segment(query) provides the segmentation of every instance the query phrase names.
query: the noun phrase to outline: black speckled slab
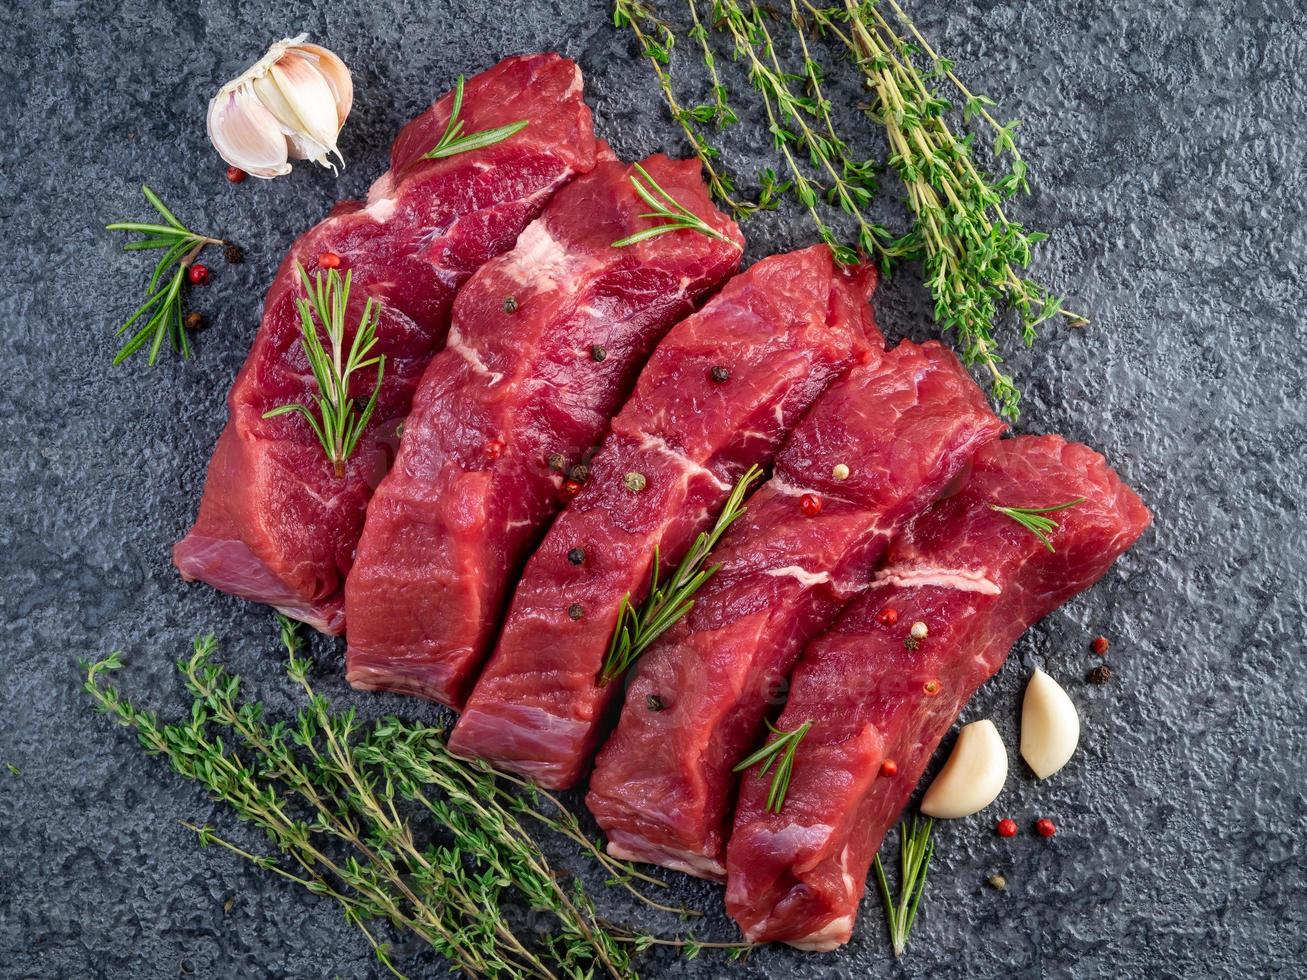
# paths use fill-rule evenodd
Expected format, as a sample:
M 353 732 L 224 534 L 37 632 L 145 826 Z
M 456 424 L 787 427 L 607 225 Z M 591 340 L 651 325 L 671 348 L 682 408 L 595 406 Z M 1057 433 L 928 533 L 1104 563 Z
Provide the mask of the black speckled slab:
M 1305 346 L 1307 19 L 1297 2 L 912 2 L 921 23 L 971 82 L 1017 116 L 1037 190 L 1015 211 L 1051 234 L 1036 267 L 1094 321 L 1084 332 L 1057 327 L 1011 362 L 1027 394 L 1021 431 L 1057 431 L 1102 449 L 1155 510 L 1156 526 L 1101 584 L 1032 631 L 964 716 L 994 718 L 1014 755 L 1013 778 L 990 811 L 939 828 L 937 862 L 908 955 L 897 965 L 888 954 L 877 897 L 868 895 L 853 944 L 832 956 L 766 949 L 744 964 L 647 956 L 648 976 L 833 977 L 945 976 L 1286 977 L 1307 974 L 1307 879 L 1304 873 L 1304 602 L 1307 409 Z M 393 133 L 453 80 L 518 50 L 556 48 L 581 61 L 600 130 L 624 156 L 683 149 L 648 76 L 598 0 L 493 3 L 341 0 L 331 3 L 12 0 L 0 12 L 0 348 L 7 370 L 0 394 L 0 975 L 7 977 L 379 977 L 379 969 L 336 909 L 214 851 L 201 852 L 177 819 L 210 821 L 237 834 L 230 818 L 88 710 L 74 661 L 121 647 L 130 661 L 121 683 L 167 715 L 183 703 L 172 663 L 201 629 L 224 637 L 227 658 L 278 710 L 292 708 L 265 610 L 178 580 L 168 550 L 192 519 L 230 385 L 258 321 L 263 292 L 292 237 L 381 173 Z M 339 179 L 306 165 L 282 180 L 229 186 L 203 132 L 208 96 L 274 39 L 303 30 L 339 52 L 355 70 L 356 107 L 342 137 L 348 168 Z M 147 179 L 185 220 L 245 245 L 245 265 L 215 264 L 215 282 L 193 297 L 212 322 L 191 362 L 111 367 L 113 327 L 137 304 L 146 266 L 99 229 L 107 221 L 144 214 L 137 184 Z M 1037 663 L 1063 682 L 1082 712 L 1082 746 L 1066 770 L 1041 785 L 1016 760 L 1016 712 L 1024 680 Z M 910 272 L 883 289 L 876 306 L 889 335 L 931 336 L 925 295 Z M 354 695 L 331 667 L 342 647 L 319 642 L 323 691 L 366 712 L 435 717 L 434 708 L 393 697 Z M 812 240 L 803 217 L 790 208 L 749 222 L 750 259 Z M 675 897 L 709 911 L 701 935 L 730 938 L 717 887 L 669 875 Z M 728 137 L 731 162 L 752 173 L 768 140 L 749 120 Z M 1112 683 L 1087 685 L 1090 638 L 1109 634 Z M 433 956 L 405 951 L 400 959 L 413 976 L 444 975 Z M 615 918 L 666 930 L 614 896 L 603 895 Z M 995 817 L 1014 816 L 1024 832 L 1008 842 L 990 832 Z M 861 97 L 855 87 L 832 85 L 831 96 L 846 115 Z M 1029 833 L 1039 815 L 1059 823 L 1050 842 Z M 994 871 L 1008 878 L 1004 894 L 984 886 Z

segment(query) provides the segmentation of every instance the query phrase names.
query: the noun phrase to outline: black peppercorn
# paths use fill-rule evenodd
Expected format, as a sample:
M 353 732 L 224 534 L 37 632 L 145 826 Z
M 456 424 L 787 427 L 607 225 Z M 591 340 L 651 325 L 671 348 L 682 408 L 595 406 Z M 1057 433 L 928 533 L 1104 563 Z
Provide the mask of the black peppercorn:
M 553 452 L 546 457 L 546 462 L 550 469 L 561 472 L 566 468 L 566 460 L 562 453 Z
M 510 296 L 505 298 L 502 308 L 505 313 L 513 313 L 519 308 L 515 297 Z
M 585 551 L 579 547 L 573 547 L 567 554 L 567 559 L 571 564 L 579 566 L 584 563 L 586 556 Z
M 711 368 L 710 376 L 713 381 L 719 383 L 723 383 L 729 380 L 730 372 L 726 367 L 718 365 Z
M 569 478 L 579 483 L 583 483 L 588 479 L 589 473 L 588 465 L 582 464 L 572 466 L 568 474 Z
M 185 327 L 191 331 L 199 331 L 204 329 L 207 325 L 205 318 L 201 313 L 192 311 L 185 318 Z
M 605 348 L 599 345 L 593 345 L 590 350 L 590 355 L 593 361 L 598 362 L 602 362 L 607 356 L 607 352 Z
M 1088 679 L 1091 683 L 1098 684 L 1104 684 L 1111 680 L 1112 674 L 1111 669 L 1106 665 L 1100 665 L 1093 668 L 1088 675 Z
M 663 701 L 659 695 L 655 694 L 651 694 L 647 696 L 646 703 L 649 710 L 656 712 L 663 710 L 665 706 Z
M 647 484 L 647 479 L 644 474 L 633 471 L 626 474 L 623 481 L 627 489 L 633 492 L 640 492 L 644 490 Z
M 568 608 L 568 617 L 574 621 L 580 620 L 584 615 L 584 610 L 581 604 L 575 603 Z
M 230 264 L 242 264 L 244 257 L 243 250 L 237 245 L 233 243 L 229 243 L 224 246 L 223 253 L 226 262 Z

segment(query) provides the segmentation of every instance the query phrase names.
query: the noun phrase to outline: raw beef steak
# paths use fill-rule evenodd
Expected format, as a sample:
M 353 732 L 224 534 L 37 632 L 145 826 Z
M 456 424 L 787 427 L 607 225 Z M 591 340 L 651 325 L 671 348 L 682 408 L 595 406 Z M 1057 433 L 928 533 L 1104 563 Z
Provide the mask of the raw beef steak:
M 598 677 L 624 596 L 639 601 L 647 587 L 656 547 L 668 567 L 678 561 L 695 536 L 711 524 L 736 480 L 750 464 L 767 465 L 785 433 L 830 381 L 855 361 L 878 360 L 883 342 L 872 321 L 867 299 L 876 279 L 872 269 L 840 269 L 824 245 L 763 260 L 732 280 L 702 311 L 675 327 L 658 347 L 592 466 L 589 484 L 561 515 L 526 567 L 499 643 L 452 736 L 453 748 L 525 774 L 550 788 L 568 787 L 579 779 L 594 749 L 608 705 L 620 694 L 620 682 L 600 683 Z M 623 482 L 629 472 L 643 475 L 645 487 L 634 493 Z M 576 620 L 568 613 L 575 605 L 583 614 Z
M 564 181 L 595 166 L 596 148 L 590 112 L 581 97 L 582 79 L 577 65 L 554 54 L 512 57 L 467 82 L 460 117 L 468 134 L 526 118 L 528 127 L 503 142 L 443 159 L 421 159 L 443 133 L 453 100 L 448 94 L 403 129 L 392 150 L 392 168 L 372 186 L 367 201 L 346 201 L 295 242 L 272 283 L 252 349 L 229 394 L 229 419 L 212 458 L 196 525 L 174 548 L 173 559 L 185 579 L 199 579 L 225 591 L 270 605 L 329 634 L 343 629 L 342 584 L 351 565 L 368 500 L 393 456 L 396 424 L 407 414 L 414 389 L 431 355 L 443 344 L 455 291 L 486 260 L 507 250 Z M 313 404 L 318 391 L 303 352 L 296 300 L 305 296 L 296 266 L 316 276 L 327 253 L 339 256 L 341 273 L 353 272 L 347 315 L 347 344 L 369 297 L 380 306 L 377 353 L 386 355 L 384 380 L 375 413 L 343 475 L 338 476 L 308 423 L 297 414 L 264 419 L 267 410 L 293 402 Z M 366 401 L 375 375 L 351 393 Z
M 587 450 L 599 444 L 648 355 L 666 331 L 739 264 L 744 241 L 734 223 L 714 209 L 696 161 L 673 161 L 659 154 L 643 162 L 648 175 L 672 197 L 706 220 L 722 238 L 681 229 L 618 248 L 613 243 L 653 224 L 631 182 L 634 167 L 608 160 L 558 193 L 544 213 L 523 233 L 514 251 L 484 265 L 458 295 L 446 349 L 432 360 L 419 387 L 394 466 L 372 500 L 346 591 L 348 630 L 347 678 L 356 687 L 407 692 L 459 707 L 491 646 L 513 579 L 562 501 L 564 484 Z
M 617 857 L 657 863 L 713 878 L 725 877 L 725 846 L 736 779 L 733 767 L 760 744 L 769 707 L 783 700 L 786 679 L 805 642 L 828 626 L 844 603 L 868 587 L 873 571 L 894 533 L 954 483 L 979 447 L 999 437 L 1004 427 L 987 406 L 985 397 L 953 355 L 934 341 L 922 346 L 904 342 L 876 364 L 858 368 L 830 388 L 797 427 L 778 456 L 773 477 L 750 500 L 748 513 L 731 528 L 712 556 L 722 567 L 700 592 L 692 612 L 644 656 L 627 694 L 619 726 L 598 757 L 587 801 Z M 663 710 L 649 711 L 649 699 L 657 698 Z
M 869 868 L 884 835 L 910 797 L 935 748 L 975 690 L 1000 667 L 1013 643 L 1029 626 L 1098 580 L 1151 520 L 1143 504 L 1094 451 L 1054 436 L 1024 437 L 992 444 L 978 452 L 969 482 L 958 495 L 939 504 L 896 539 L 874 586 L 847 609 L 832 631 L 809 644 L 792 676 L 790 697 L 777 725 L 786 731 L 811 720 L 812 726 L 797 748 L 791 780 L 780 814 L 766 811 L 767 784 L 751 778 L 742 781 L 728 853 L 727 907 L 750 941 L 784 941 L 803 948 L 828 949 L 848 941 Z M 1052 552 L 1033 533 L 990 506 L 1048 507 L 1079 498 L 1084 502 L 1052 514 L 1059 526 L 1051 535 Z M 907 642 L 913 623 L 926 623 L 927 637 L 918 644 Z M 879 775 L 884 760 L 896 761 L 896 775 Z M 879 621 L 887 607 L 898 613 L 892 626 Z

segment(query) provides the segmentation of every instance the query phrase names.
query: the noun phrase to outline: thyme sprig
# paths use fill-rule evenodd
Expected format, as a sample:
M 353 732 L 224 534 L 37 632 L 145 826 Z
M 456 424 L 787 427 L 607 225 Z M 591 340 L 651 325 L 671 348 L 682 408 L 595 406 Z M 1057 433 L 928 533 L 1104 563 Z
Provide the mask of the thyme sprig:
M 448 753 L 440 730 L 387 717 L 365 731 L 352 710 L 335 712 L 309 682 L 310 665 L 295 624 L 279 616 L 288 674 L 308 700 L 293 724 L 267 721 L 263 705 L 242 699 L 242 681 L 215 662 L 215 637 L 197 638 L 190 656 L 178 664 L 194 703 L 186 720 L 162 724 L 154 713 L 138 708 L 104 679 L 123 664 L 118 653 L 86 667 L 85 689 L 100 709 L 134 730 L 148 754 L 165 756 L 175 771 L 198 784 L 267 834 L 275 853 L 261 855 L 224 838 L 209 827 L 186 823 L 203 846 L 216 845 L 314 893 L 336 900 L 391 973 L 402 976 L 389 945 L 379 936 L 387 924 L 412 933 L 469 975 L 537 977 L 635 976 L 629 956 L 651 945 L 739 947 L 643 936 L 607 926 L 579 882 L 566 887 L 527 827 L 533 822 L 574 842 L 611 874 L 611 880 L 660 910 L 687 912 L 649 900 L 632 883 L 657 884 L 653 879 L 603 853 L 555 796 Z M 522 933 L 521 915 L 540 915 L 542 939 L 535 942 Z M 428 823 L 442 834 L 428 841 L 421 831 Z
M 106 225 L 106 230 L 138 233 L 145 237 L 124 244 L 124 251 L 163 250 L 147 285 L 147 300 L 114 333 L 120 337 L 144 317 L 145 321 L 114 356 L 113 365 L 118 365 L 149 343 L 148 364 L 154 366 L 165 338 L 184 359 L 189 357 L 190 349 L 182 314 L 183 292 L 188 269 L 207 245 L 225 245 L 222 240 L 197 233 L 184 226 L 148 185 L 142 185 L 142 194 L 166 223 L 116 222 Z
M 929 866 L 934 850 L 932 835 L 933 821 L 929 818 L 914 817 L 900 824 L 900 867 L 899 882 L 900 894 L 897 902 L 892 898 L 888 880 L 878 853 L 874 860 L 874 868 L 885 910 L 891 943 L 896 957 L 901 956 L 905 950 L 925 886 Z
M 620 248 L 667 233 L 680 230 L 691 230 L 710 238 L 730 243 L 730 239 L 715 229 L 705 220 L 675 200 L 647 171 L 641 164 L 637 163 L 633 165 L 637 173 L 628 178 L 637 195 L 652 209 L 641 214 L 642 219 L 662 219 L 665 223 L 646 228 L 613 242 L 612 247 Z
M 319 271 L 311 283 L 303 266 L 296 265 L 307 297 L 296 300 L 301 320 L 301 343 L 319 391 L 314 408 L 299 402 L 283 405 L 265 412 L 263 418 L 267 419 L 291 413 L 299 413 L 313 430 L 338 476 L 343 475 L 346 462 L 352 454 L 376 407 L 384 375 L 385 355 L 370 356 L 377 343 L 376 333 L 380 317 L 380 310 L 369 296 L 347 351 L 345 319 L 352 277 L 352 269 L 342 279 L 336 269 L 329 270 L 325 278 Z M 374 365 L 377 370 L 373 391 L 361 412 L 350 393 L 352 376 Z M 319 336 L 318 322 L 327 336 L 329 352 Z
M 1053 520 L 1044 515 L 1076 506 L 1084 502 L 1086 498 L 1081 497 L 1052 506 L 1034 508 L 1005 506 L 990 504 L 990 509 L 1007 516 L 1037 536 L 1050 553 L 1056 551 L 1049 536 L 1060 526 Z
M 678 124 L 695 154 L 700 160 L 710 192 L 739 219 L 775 204 L 774 198 L 751 202 L 738 196 L 733 176 L 718 164 L 719 152 L 700 132 L 696 123 L 713 121 L 723 126 L 735 120 L 733 110 L 704 105 L 687 108 L 679 101 L 672 83 L 669 68 L 676 37 L 669 24 L 656 15 L 651 7 L 640 0 L 614 0 L 613 26 L 631 30 L 643 55 L 650 65 L 671 115 Z M 700 43 L 706 65 L 715 81 L 714 97 L 724 106 L 728 93 L 717 77 L 716 63 L 703 26 L 696 23 L 693 35 Z
M 1032 345 L 1040 325 L 1059 315 L 1074 327 L 1087 323 L 1083 316 L 1064 310 L 1062 300 L 1025 273 L 1035 245 L 1046 237 L 1009 218 L 1003 205 L 1010 197 L 1029 190 L 1027 165 L 1014 143 L 1015 122 L 1000 123 L 992 110 L 996 103 L 966 87 L 951 62 L 933 49 L 896 0 L 845 0 L 827 7 L 808 0 L 791 0 L 785 20 L 768 5 L 744 0 L 713 0 L 711 24 L 748 76 L 756 106 L 764 113 L 785 180 L 769 167 L 759 177 L 763 195 L 756 204 L 738 198 L 732 173 L 720 163 L 722 153 L 702 127 L 736 119 L 698 0 L 687 0 L 691 38 L 698 43 L 711 86 L 711 101 L 688 110 L 678 99 L 670 74 L 677 32 L 642 2 L 615 0 L 614 23 L 630 29 L 656 74 L 664 99 L 708 174 L 710 189 L 743 219 L 788 192 L 806 209 L 820 236 L 846 264 L 863 255 L 878 259 L 887 270 L 905 259 L 920 259 L 938 323 L 955 334 L 963 360 L 988 372 L 992 393 L 1003 416 L 1016 420 L 1021 396 L 1012 377 L 1004 371 L 995 326 L 1006 310 L 1015 311 L 1023 344 Z M 829 50 L 847 59 L 872 97 L 864 112 L 887 137 L 886 166 L 901 179 L 911 227 L 898 235 L 867 217 L 880 167 L 851 153 L 848 139 L 833 122 L 818 50 Z M 995 175 L 982 170 L 974 156 L 975 129 L 991 133 L 990 151 L 1003 170 Z M 827 214 L 832 207 L 854 226 L 847 242 Z M 798 66 L 787 66 L 778 49 L 798 46 Z
M 528 126 L 530 120 L 520 120 L 502 126 L 463 135 L 464 123 L 460 118 L 465 82 L 464 76 L 460 74 L 456 82 L 451 113 L 445 129 L 438 143 L 424 155 L 424 159 L 445 158 L 485 147 L 506 140 Z
M 599 684 L 607 684 L 624 675 L 639 657 L 668 629 L 693 608 L 695 593 L 716 573 L 718 566 L 702 567 L 713 549 L 731 525 L 746 512 L 743 502 L 752 485 L 762 476 L 762 469 L 752 465 L 736 482 L 713 528 L 699 534 L 666 584 L 660 582 L 660 553 L 656 545 L 653 556 L 650 590 L 643 602 L 636 609 L 629 594 L 621 602 L 616 625 L 599 676 Z
M 799 744 L 811 728 L 813 722 L 809 720 L 792 730 L 784 731 L 767 722 L 767 728 L 776 737 L 734 767 L 733 772 L 742 772 L 760 763 L 765 763 L 755 775 L 761 780 L 775 766 L 776 770 L 770 784 L 765 809 L 778 815 L 782 810 L 792 776 L 795 754 Z

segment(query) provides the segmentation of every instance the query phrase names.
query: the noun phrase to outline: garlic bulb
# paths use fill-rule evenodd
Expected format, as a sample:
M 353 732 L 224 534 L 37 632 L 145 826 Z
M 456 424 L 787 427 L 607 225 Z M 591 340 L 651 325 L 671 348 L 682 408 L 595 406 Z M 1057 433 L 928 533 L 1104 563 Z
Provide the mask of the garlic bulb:
M 962 728 L 948 760 L 925 794 L 920 807 L 922 814 L 941 819 L 955 819 L 973 814 L 987 806 L 999 795 L 1005 783 L 1008 770 L 1007 753 L 1000 735 L 992 722 L 986 719 L 968 724 Z
M 1070 758 L 1077 746 L 1080 728 L 1078 716 L 1074 705 L 1062 687 L 1047 674 L 1037 668 L 1026 688 L 1022 707 L 1020 753 L 1039 778 L 1047 778 L 1062 768 Z
M 226 162 L 258 177 L 269 179 L 291 171 L 288 159 L 307 159 L 336 171 L 328 155 L 333 154 L 344 165 L 337 144 L 338 135 L 352 107 L 353 88 L 349 71 L 341 59 L 323 47 L 304 43 L 307 33 L 272 44 L 267 53 L 244 73 L 222 87 L 209 104 L 207 126 L 212 143 Z

